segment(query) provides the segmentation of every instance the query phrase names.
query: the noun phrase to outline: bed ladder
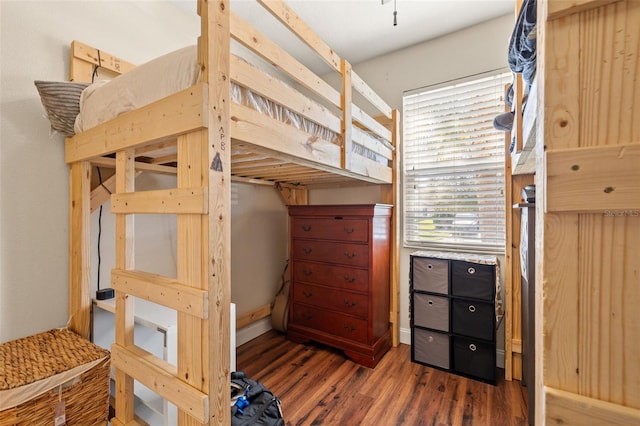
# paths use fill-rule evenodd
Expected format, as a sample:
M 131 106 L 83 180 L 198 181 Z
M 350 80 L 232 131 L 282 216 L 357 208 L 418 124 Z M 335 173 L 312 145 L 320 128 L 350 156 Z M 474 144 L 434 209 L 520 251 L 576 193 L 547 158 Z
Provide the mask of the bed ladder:
M 116 153 L 116 192 L 111 196 L 112 210 L 116 217 L 116 265 L 112 272 L 111 285 L 116 291 L 116 338 L 112 350 L 112 362 L 116 369 L 116 417 L 112 424 L 129 425 L 134 419 L 133 394 L 134 378 L 179 408 L 181 416 L 188 416 L 196 420 L 196 424 L 207 424 L 209 416 L 208 381 L 209 346 L 208 342 L 209 294 L 207 290 L 208 226 L 208 174 L 206 136 L 206 129 L 178 137 L 177 145 L 178 155 L 177 188 L 151 191 L 135 191 L 134 183 L 135 171 L 133 150 L 124 150 Z M 134 264 L 134 214 L 177 214 L 177 275 L 175 279 L 137 270 Z M 134 343 L 133 329 L 134 315 L 134 301 L 132 295 L 176 310 L 178 314 L 178 367 L 171 365 L 138 347 Z

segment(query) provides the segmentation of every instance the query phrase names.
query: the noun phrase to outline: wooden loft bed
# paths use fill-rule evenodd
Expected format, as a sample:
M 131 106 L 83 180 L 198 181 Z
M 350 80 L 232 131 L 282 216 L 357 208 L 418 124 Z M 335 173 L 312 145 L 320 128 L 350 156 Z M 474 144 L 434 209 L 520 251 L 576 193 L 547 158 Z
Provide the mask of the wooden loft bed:
M 197 48 L 201 79 L 196 85 L 67 138 L 65 159 L 70 167 L 70 239 L 69 327 L 87 338 L 91 305 L 89 277 L 90 206 L 109 196 L 91 188 L 91 165 L 115 167 L 111 200 L 116 219 L 116 256 L 111 285 L 116 291 L 116 336 L 111 359 L 116 372 L 116 416 L 111 423 L 117 425 L 137 424 L 133 409 L 133 381 L 137 379 L 179 407 L 179 424 L 230 424 L 229 356 L 230 336 L 230 185 L 233 180 L 271 185 L 279 189 L 287 204 L 306 204 L 308 188 L 370 184 L 381 185 L 381 202 L 397 205 L 399 114 L 384 103 L 377 94 L 281 0 L 259 1 L 273 16 L 314 51 L 342 77 L 342 92 L 336 90 L 230 11 L 228 0 L 198 1 L 201 29 Z M 133 255 L 133 215 L 137 213 L 168 213 L 177 215 L 177 277 L 173 279 L 135 270 Z M 142 297 L 178 311 L 178 364 L 176 368 L 133 345 L 133 297 Z M 229 100 L 232 81 L 280 104 L 341 135 L 342 144 L 328 143 Z M 134 68 L 130 63 L 77 42 L 72 44 L 70 80 L 89 82 L 95 66 L 118 73 Z M 322 101 L 323 107 L 315 107 L 300 93 L 272 78 L 266 78 L 229 53 L 232 39 L 256 53 Z M 391 321 L 394 346 L 398 341 L 398 216 L 394 215 L 391 263 Z M 177 174 L 177 189 L 135 192 L 134 177 L 141 171 Z M 352 152 L 351 147 L 356 142 L 388 160 L 384 165 Z M 359 92 L 377 112 L 375 119 L 353 103 L 352 90 Z M 377 139 L 366 136 L 373 132 Z

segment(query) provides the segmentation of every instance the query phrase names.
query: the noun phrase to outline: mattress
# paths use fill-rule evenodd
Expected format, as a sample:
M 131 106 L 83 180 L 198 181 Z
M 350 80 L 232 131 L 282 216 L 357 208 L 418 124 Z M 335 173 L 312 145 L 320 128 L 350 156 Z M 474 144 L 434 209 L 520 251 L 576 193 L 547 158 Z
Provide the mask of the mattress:
M 140 108 L 198 83 L 200 79 L 200 68 L 197 62 L 197 46 L 188 46 L 152 60 L 109 81 L 100 81 L 90 85 L 82 93 L 80 99 L 80 112 L 76 118 L 74 127 L 76 134 L 108 121 L 126 112 Z M 342 143 L 340 134 L 316 123 L 295 112 L 232 82 L 231 87 L 231 98 L 233 102 L 244 105 L 270 117 L 281 121 L 322 139 L 338 145 Z M 352 152 L 386 165 L 389 160 L 354 142 Z M 254 67 L 255 72 L 262 72 Z

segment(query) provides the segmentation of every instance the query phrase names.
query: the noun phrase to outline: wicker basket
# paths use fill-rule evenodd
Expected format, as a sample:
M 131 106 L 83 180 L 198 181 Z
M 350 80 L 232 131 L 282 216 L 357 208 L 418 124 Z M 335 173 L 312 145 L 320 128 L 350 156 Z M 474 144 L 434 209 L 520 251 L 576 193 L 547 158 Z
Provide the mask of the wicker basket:
M 18 425 L 31 426 L 54 424 L 54 409 L 59 400 L 65 400 L 66 426 L 90 426 L 107 424 L 109 407 L 109 385 L 110 353 L 66 329 L 57 329 L 9 342 L 0 345 L 0 404 L 6 405 L 10 394 L 19 398 L 33 392 L 34 396 L 13 406 L 0 410 L 0 426 Z

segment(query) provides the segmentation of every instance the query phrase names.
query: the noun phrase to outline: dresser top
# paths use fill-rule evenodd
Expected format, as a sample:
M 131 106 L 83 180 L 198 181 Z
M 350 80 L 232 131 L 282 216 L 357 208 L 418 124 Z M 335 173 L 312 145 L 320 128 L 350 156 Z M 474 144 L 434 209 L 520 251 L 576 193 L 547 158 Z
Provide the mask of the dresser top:
M 326 205 L 301 205 L 289 206 L 289 214 L 292 216 L 343 216 L 390 216 L 393 206 L 388 204 L 328 204 Z
M 426 257 L 444 259 L 457 260 L 481 264 L 494 265 L 498 265 L 498 258 L 494 255 L 485 255 L 469 253 L 444 252 L 436 251 L 430 251 L 422 250 L 420 251 L 412 252 L 410 256 Z

